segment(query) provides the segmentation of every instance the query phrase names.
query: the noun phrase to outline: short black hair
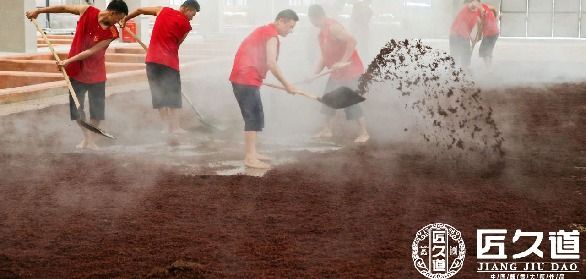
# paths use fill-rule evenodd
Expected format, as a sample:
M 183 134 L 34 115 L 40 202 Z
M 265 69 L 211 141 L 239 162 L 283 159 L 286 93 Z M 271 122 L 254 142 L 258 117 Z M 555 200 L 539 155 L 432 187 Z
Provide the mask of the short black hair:
M 127 4 L 122 0 L 113 0 L 108 4 L 107 9 L 108 11 L 112 11 L 125 14 L 126 15 L 128 15 L 129 12 Z
M 200 7 L 199 3 L 195 0 L 187 0 L 180 6 L 183 7 L 184 7 L 196 10 L 198 12 L 200 12 Z
M 278 14 L 275 19 L 275 21 L 279 20 L 280 19 L 290 20 L 299 21 L 299 17 L 296 12 L 290 9 L 286 9 L 278 13 Z
M 308 10 L 308 16 L 311 18 L 321 18 L 326 16 L 326 14 L 324 8 L 320 5 L 311 5 Z

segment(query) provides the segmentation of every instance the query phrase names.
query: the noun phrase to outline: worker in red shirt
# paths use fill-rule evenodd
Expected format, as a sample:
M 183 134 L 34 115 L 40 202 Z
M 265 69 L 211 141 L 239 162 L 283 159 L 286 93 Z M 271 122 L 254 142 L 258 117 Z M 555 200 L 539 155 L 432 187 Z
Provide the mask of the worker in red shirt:
M 316 75 L 320 73 L 326 68 L 335 70 L 331 75 L 327 83 L 326 92 L 330 92 L 340 87 L 344 86 L 356 88 L 360 77 L 364 72 L 364 67 L 356 49 L 357 42 L 353 36 L 339 23 L 333 19 L 327 17 L 325 11 L 321 5 L 313 5 L 309 7 L 308 15 L 312 24 L 320 29 L 319 37 L 318 37 L 321 50 L 321 58 L 315 71 Z M 361 106 L 357 104 L 344 109 L 347 120 L 356 120 L 360 129 L 359 135 L 355 140 L 356 143 L 364 143 L 368 141 L 370 137 L 366 127 L 366 121 Z M 332 131 L 333 122 L 336 111 L 324 105 L 321 111 L 327 118 L 323 129 L 314 137 L 319 138 L 329 138 L 333 136 Z
M 484 61 L 486 66 L 490 67 L 492 63 L 493 51 L 500 34 L 498 23 L 498 11 L 493 7 L 485 3 L 482 3 L 482 19 L 481 23 L 482 31 L 482 39 L 481 44 L 479 48 L 479 55 Z
M 279 36 L 285 37 L 291 33 L 299 20 L 298 14 L 291 10 L 283 10 L 277 16 L 274 22 L 257 28 L 243 40 L 235 56 L 233 67 L 229 79 L 232 84 L 233 92 L 238 103 L 245 123 L 244 129 L 245 147 L 245 165 L 252 168 L 265 169 L 270 168 L 270 164 L 263 162 L 271 159 L 257 152 L 256 145 L 257 133 L 262 131 L 264 127 L 264 113 L 259 89 L 269 70 L 290 94 L 295 94 L 296 90 L 285 78 L 277 63 L 280 46 Z
M 128 8 L 125 2 L 121 0 L 113 0 L 108 5 L 106 10 L 102 11 L 92 6 L 64 5 L 39 8 L 26 12 L 27 19 L 37 18 L 40 13 L 68 13 L 80 16 L 72 43 L 68 58 L 61 61 L 58 66 L 65 67 L 67 73 L 70 77 L 73 87 L 81 105 L 79 112 L 70 96 L 70 119 L 77 121 L 82 130 L 84 138 L 77 147 L 83 149 L 99 149 L 95 142 L 96 135 L 81 126 L 80 120 L 85 120 L 84 103 L 86 92 L 88 92 L 90 111 L 90 124 L 98 128 L 101 121 L 105 120 L 105 89 L 106 77 L 105 52 L 111 42 L 119 37 L 115 24 L 128 14 Z
M 449 42 L 451 56 L 463 67 L 467 69 L 470 65 L 471 61 L 472 51 L 471 42 L 477 38 L 477 34 L 473 35 L 471 34 L 474 28 L 478 26 L 478 32 L 481 32 L 480 26 L 481 22 L 481 12 L 482 8 L 479 0 L 466 0 L 464 6 L 457 15 L 451 27 Z
M 144 7 L 136 9 L 122 20 L 121 25 L 123 25 L 129 20 L 140 15 L 146 15 L 157 16 L 153 29 L 149 47 L 146 56 L 146 71 L 151 91 L 153 109 L 158 110 L 163 121 L 168 126 L 162 131 L 174 134 L 182 134 L 187 132 L 181 128 L 179 122 L 179 113 L 182 106 L 181 81 L 180 77 L 179 56 L 179 47 L 192 29 L 190 22 L 200 10 L 200 6 L 198 2 L 194 0 L 187 0 L 177 10 L 167 7 Z

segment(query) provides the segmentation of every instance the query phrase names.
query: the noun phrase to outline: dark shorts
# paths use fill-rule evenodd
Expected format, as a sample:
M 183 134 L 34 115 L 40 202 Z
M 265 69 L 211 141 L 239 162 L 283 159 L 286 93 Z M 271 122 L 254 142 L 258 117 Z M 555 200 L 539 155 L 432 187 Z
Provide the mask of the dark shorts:
M 455 60 L 458 63 L 465 67 L 470 66 L 471 62 L 472 50 L 469 39 L 464 38 L 456 36 L 450 36 L 449 42 L 450 50 L 450 54 Z
M 164 65 L 153 63 L 146 63 L 146 70 L 152 96 L 152 105 L 154 109 L 167 108 L 180 109 L 182 106 L 182 102 L 180 73 L 173 69 Z
M 481 44 L 479 48 L 479 56 L 482 57 L 491 57 L 493 56 L 493 52 L 496 42 L 498 39 L 498 34 L 497 36 L 485 37 L 482 39 Z
M 352 88 L 356 88 L 358 83 L 357 79 L 345 82 L 341 81 L 334 80 L 330 78 L 327 83 L 326 88 L 326 93 L 330 92 L 340 87 L 344 86 Z M 357 104 L 351 106 L 344 109 L 345 115 L 347 120 L 357 120 L 364 116 L 364 114 L 360 105 L 361 104 Z M 322 104 L 321 113 L 328 116 L 334 116 L 337 111 L 325 105 Z
M 233 91 L 240 108 L 242 116 L 244 120 L 245 124 L 244 131 L 254 131 L 259 132 L 263 130 L 264 126 L 264 114 L 262 102 L 260 95 L 260 89 L 257 87 L 251 86 L 232 83 Z
M 84 110 L 85 105 L 85 101 L 86 91 L 89 95 L 90 118 L 93 120 L 105 120 L 105 82 L 90 84 L 80 82 L 74 79 L 71 79 L 72 86 L 76 94 L 80 104 L 80 110 L 77 109 L 73 100 L 72 96 L 69 97 L 70 101 L 70 116 L 71 120 L 85 120 L 86 116 Z

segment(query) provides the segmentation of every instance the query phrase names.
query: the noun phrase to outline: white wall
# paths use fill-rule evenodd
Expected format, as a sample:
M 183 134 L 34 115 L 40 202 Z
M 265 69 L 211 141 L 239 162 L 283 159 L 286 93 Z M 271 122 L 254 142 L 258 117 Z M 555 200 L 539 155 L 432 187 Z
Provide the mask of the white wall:
M 4 0 L 0 2 L 0 16 L 5 24 L 4 28 L 0 28 L 0 51 L 3 52 L 28 52 L 26 53 L 36 52 L 36 30 L 30 21 L 25 18 L 25 12 L 34 8 L 35 8 L 36 4 L 35 0 L 12 0 L 8 1 Z

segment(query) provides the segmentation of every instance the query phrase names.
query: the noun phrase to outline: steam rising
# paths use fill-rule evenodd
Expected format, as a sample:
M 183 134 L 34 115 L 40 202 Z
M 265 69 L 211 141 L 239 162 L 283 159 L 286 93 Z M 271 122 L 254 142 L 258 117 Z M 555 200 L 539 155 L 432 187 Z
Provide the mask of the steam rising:
M 457 67 L 452 57 L 442 52 L 425 45 L 418 41 L 399 41 L 391 40 L 380 52 L 368 68 L 367 74 L 362 75 L 359 86 L 359 90 L 362 94 L 366 94 L 371 84 L 375 82 L 389 81 L 406 99 L 405 108 L 416 111 L 421 119 L 420 125 L 422 135 L 425 140 L 448 150 L 455 148 L 468 151 L 485 153 L 493 152 L 499 156 L 505 155 L 502 146 L 504 140 L 501 133 L 494 120 L 492 108 L 482 101 L 481 92 L 467 76 L 461 68 Z

